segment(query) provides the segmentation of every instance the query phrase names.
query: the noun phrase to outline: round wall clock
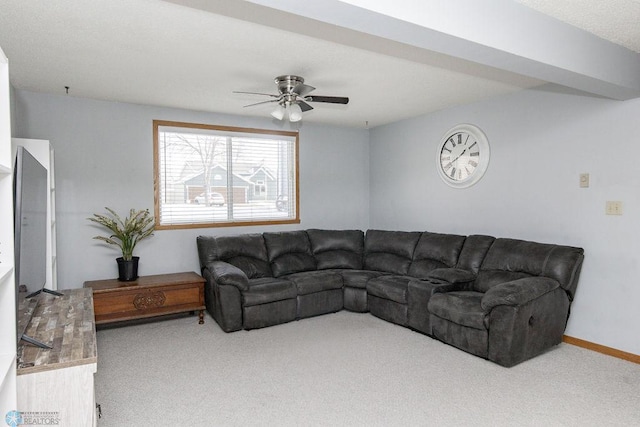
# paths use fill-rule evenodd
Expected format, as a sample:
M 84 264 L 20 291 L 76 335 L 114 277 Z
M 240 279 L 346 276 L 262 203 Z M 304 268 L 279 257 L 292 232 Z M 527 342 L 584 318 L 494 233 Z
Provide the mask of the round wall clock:
M 489 162 L 490 152 L 488 140 L 484 132 L 475 125 L 467 124 L 458 124 L 445 133 L 438 146 L 437 152 L 436 165 L 439 174 L 445 183 L 456 188 L 465 188 L 474 184 L 482 177 L 486 170 Z

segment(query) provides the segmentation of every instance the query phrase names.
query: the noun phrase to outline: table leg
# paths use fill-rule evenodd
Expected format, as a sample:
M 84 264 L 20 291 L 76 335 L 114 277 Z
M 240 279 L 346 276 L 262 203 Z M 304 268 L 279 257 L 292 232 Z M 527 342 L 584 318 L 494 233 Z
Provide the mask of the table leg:
M 200 310 L 199 313 L 199 322 L 197 323 L 201 324 L 204 324 L 204 310 Z

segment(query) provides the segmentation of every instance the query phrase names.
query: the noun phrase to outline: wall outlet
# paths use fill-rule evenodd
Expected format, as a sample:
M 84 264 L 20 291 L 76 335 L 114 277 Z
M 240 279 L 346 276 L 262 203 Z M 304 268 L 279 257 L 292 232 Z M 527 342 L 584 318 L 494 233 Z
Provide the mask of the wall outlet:
M 606 201 L 606 215 L 622 215 L 622 202 L 620 201 Z

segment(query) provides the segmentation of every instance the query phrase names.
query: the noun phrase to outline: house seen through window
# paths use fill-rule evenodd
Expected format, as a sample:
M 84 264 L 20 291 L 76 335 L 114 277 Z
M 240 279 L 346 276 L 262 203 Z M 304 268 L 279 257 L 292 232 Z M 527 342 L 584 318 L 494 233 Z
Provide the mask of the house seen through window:
M 298 133 L 294 132 L 228 127 L 161 121 L 154 121 L 155 216 L 158 229 L 293 223 L 299 222 L 298 201 Z

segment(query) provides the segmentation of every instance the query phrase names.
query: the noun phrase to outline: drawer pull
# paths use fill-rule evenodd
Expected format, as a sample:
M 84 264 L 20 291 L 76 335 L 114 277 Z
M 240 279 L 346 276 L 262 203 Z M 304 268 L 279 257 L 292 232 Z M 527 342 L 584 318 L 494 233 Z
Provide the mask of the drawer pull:
M 151 308 L 155 308 L 163 306 L 166 300 L 166 298 L 163 292 L 152 292 L 154 293 L 137 294 L 134 299 L 133 304 L 136 309 L 141 310 Z

